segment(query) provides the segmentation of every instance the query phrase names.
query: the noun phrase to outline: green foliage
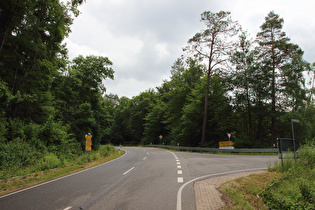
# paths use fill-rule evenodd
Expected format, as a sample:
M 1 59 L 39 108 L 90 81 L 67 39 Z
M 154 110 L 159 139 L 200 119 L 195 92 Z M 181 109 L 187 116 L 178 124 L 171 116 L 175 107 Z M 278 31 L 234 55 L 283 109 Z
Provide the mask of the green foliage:
M 312 142 L 311 140 L 308 144 L 304 145 L 303 145 L 302 149 L 299 150 L 299 163 L 305 167 L 307 168 L 314 169 L 315 167 L 315 140 L 314 138 Z
M 113 78 L 114 70 L 110 67 L 112 63 L 107 57 L 95 56 L 86 56 L 88 57 L 79 56 L 73 60 L 67 68 L 68 75 L 59 75 L 54 83 L 52 88 L 56 99 L 57 99 L 54 103 L 57 110 L 56 117 L 70 126 L 70 133 L 74 134 L 78 142 L 82 143 L 80 148 L 84 149 L 85 145 L 84 137 L 86 133 L 91 133 L 93 137 L 93 142 L 92 147 L 96 150 L 99 146 L 102 139 L 105 134 L 104 130 L 109 126 L 109 121 L 111 121 L 111 117 L 107 113 L 105 106 L 109 107 L 114 105 L 109 105 L 102 97 L 103 92 L 105 91 L 105 87 L 103 85 L 103 80 L 107 78 Z
M 315 169 L 314 171 L 315 152 L 314 145 L 310 144 L 311 145 L 303 145 L 299 150 L 299 158 L 296 162 L 292 159 L 286 160 L 284 166 L 276 165 L 276 170 L 285 172 L 281 179 L 276 180 L 269 184 L 267 188 L 264 190 L 263 195 L 265 201 L 271 209 L 315 209 Z
M 145 145 L 150 144 L 160 144 L 163 142 L 162 141 L 167 144 L 171 143 L 167 141 L 167 135 L 168 133 L 166 129 L 166 124 L 164 123 L 165 107 L 165 103 L 162 101 L 157 101 L 157 103 L 152 107 L 150 112 L 147 115 L 145 119 L 146 123 L 144 125 L 145 130 L 144 131 L 144 136 L 142 140 L 141 139 L 141 144 Z M 163 139 L 159 139 L 160 135 L 162 135 Z
M 4 177 L 59 167 L 72 161 L 82 154 L 85 146 L 85 134 L 89 132 L 93 135 L 93 150 L 97 150 L 100 146 L 100 142 L 109 134 L 108 128 L 112 122 L 112 118 L 114 104 L 102 97 L 105 91 L 103 80 L 107 78 L 113 79 L 114 75 L 111 62 L 107 57 L 95 56 L 80 57 L 74 58 L 71 62 L 67 60 L 67 50 L 62 42 L 69 32 L 74 17 L 78 16 L 79 12 L 77 8 L 84 1 L 76 0 L 70 1 L 65 4 L 59 1 L 51 0 L 17 1 L 9 0 L 1 3 L 0 24 L 0 125 L 0 163 L 1 173 Z M 111 147 L 101 153 L 93 153 L 95 159 L 113 152 Z
M 151 108 L 156 101 L 157 97 L 156 93 L 152 90 L 148 90 L 141 93 L 137 96 L 130 99 L 126 97 L 122 97 L 118 102 L 119 104 L 116 108 L 113 115 L 114 115 L 113 123 L 111 127 L 110 134 L 110 139 L 111 143 L 118 145 L 124 142 L 130 142 L 126 144 L 139 144 L 144 134 L 146 119 L 147 114 L 150 112 Z
M 1 163 L 2 167 L 7 168 L 16 168 L 21 167 L 27 165 L 31 163 L 34 152 L 34 150 L 28 144 L 24 142 L 20 139 L 16 139 L 15 141 L 12 141 L 7 144 L 1 144 Z
M 105 157 L 109 155 L 114 153 L 115 152 L 115 148 L 111 145 L 102 145 L 98 151 L 101 157 Z
M 52 169 L 62 166 L 62 162 L 61 161 L 55 154 L 49 153 L 47 154 L 42 158 L 41 162 L 38 163 L 37 167 L 39 171 L 44 171 L 50 169 Z

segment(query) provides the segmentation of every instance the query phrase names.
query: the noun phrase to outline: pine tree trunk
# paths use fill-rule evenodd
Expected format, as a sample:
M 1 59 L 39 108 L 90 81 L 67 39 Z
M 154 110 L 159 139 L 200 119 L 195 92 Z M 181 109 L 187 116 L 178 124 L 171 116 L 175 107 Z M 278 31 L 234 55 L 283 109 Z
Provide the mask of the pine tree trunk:
M 202 134 L 201 145 L 202 147 L 205 143 L 206 133 L 207 122 L 208 110 L 208 99 L 209 95 L 210 79 L 210 71 L 209 69 L 207 76 L 207 81 L 206 90 L 205 99 L 204 114 L 203 123 Z

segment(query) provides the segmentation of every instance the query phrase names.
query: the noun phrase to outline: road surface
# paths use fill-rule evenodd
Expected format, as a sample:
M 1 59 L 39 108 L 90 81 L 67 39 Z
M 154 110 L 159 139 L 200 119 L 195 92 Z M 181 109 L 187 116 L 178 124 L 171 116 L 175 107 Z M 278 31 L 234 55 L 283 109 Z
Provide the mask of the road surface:
M 160 149 L 159 148 L 125 148 L 126 154 L 120 158 L 96 167 L 21 191 L 8 195 L 0 197 L 0 209 L 6 210 L 35 209 L 58 209 L 62 210 L 77 209 L 89 209 L 93 210 L 106 209 L 117 209 L 121 210 L 128 209 L 161 209 L 165 210 L 172 209 L 182 210 L 191 209 L 195 209 L 195 203 L 193 187 L 193 181 L 200 178 L 204 178 L 209 175 L 222 174 L 235 171 L 267 168 L 267 164 L 273 163 L 277 160 L 277 156 L 252 156 L 230 155 L 217 155 L 179 152 L 172 152 Z

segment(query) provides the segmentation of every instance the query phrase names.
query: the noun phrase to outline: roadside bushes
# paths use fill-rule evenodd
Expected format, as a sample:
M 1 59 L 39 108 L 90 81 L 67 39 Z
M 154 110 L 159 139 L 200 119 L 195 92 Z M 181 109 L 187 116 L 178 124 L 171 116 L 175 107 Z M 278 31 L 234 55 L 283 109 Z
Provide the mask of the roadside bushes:
M 285 160 L 284 166 L 285 171 L 280 179 L 274 181 L 269 184 L 262 195 L 263 195 L 264 200 L 271 209 L 315 209 L 315 171 L 314 167 L 315 159 L 315 150 L 314 143 L 310 143 L 307 145 L 303 145 L 299 150 L 299 158 L 296 162 L 292 159 Z M 275 166 L 274 170 L 280 171 L 284 170 L 279 164 Z M 286 162 L 290 162 L 290 164 L 286 164 Z
M 101 157 L 104 157 L 109 155 L 115 152 L 115 148 L 111 145 L 103 145 L 99 148 L 98 152 L 99 151 Z
M 114 146 L 110 145 L 100 145 L 99 149 L 97 150 L 93 150 L 87 154 L 85 155 L 87 155 L 87 159 L 89 162 L 92 161 L 108 156 L 114 153 L 115 153 L 115 149 Z M 81 164 L 85 163 L 84 161 L 83 163 L 81 159 Z
M 83 165 L 88 162 L 96 160 L 110 155 L 116 152 L 114 146 L 110 145 L 101 145 L 98 151 L 94 150 L 85 154 L 80 150 L 82 152 L 74 153 L 66 153 L 66 155 L 61 155 L 60 152 L 49 152 L 47 148 L 42 151 L 37 150 L 36 148 L 24 141 L 20 139 L 3 144 L 0 144 L 0 180 L 4 179 L 8 179 L 13 177 L 27 175 L 34 173 L 62 167 L 69 165 Z M 80 148 L 80 145 L 77 146 Z
M 37 169 L 39 169 L 39 171 L 44 171 L 50 169 L 52 169 L 64 166 L 63 162 L 55 155 L 51 153 L 48 153 L 38 162 Z
M 6 144 L 0 144 L 0 159 L 1 169 L 4 170 L 9 169 L 14 171 L 22 167 L 24 167 L 31 164 L 32 162 L 38 158 L 38 154 L 37 154 L 35 149 L 33 148 L 27 143 L 18 138 L 19 139 L 17 139 Z

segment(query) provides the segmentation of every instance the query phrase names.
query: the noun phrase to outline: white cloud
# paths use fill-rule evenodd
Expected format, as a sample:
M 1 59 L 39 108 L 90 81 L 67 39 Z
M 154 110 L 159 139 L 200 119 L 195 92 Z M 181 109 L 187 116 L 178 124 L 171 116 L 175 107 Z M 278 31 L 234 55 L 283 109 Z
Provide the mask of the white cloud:
M 205 28 L 200 21 L 200 14 L 205 11 L 217 12 L 221 10 L 230 11 L 233 19 L 238 21 L 250 34 L 254 39 L 265 17 L 272 9 L 284 19 L 284 30 L 293 43 L 298 44 L 305 52 L 305 58 L 310 62 L 315 61 L 315 20 L 313 10 L 315 6 L 315 2 L 308 0 L 295 1 L 291 0 L 254 0 L 250 1 L 246 0 L 159 0 L 92 0 L 83 4 L 80 9 L 82 13 L 74 22 L 72 32 L 67 40 L 70 56 L 72 58 L 80 54 L 85 55 L 93 54 L 107 57 L 114 63 L 115 81 L 106 81 L 107 93 L 114 93 L 120 96 L 132 97 L 147 89 L 161 85 L 163 79 L 169 77 L 172 64 L 182 53 L 181 49 L 186 46 L 188 40 L 196 33 Z

